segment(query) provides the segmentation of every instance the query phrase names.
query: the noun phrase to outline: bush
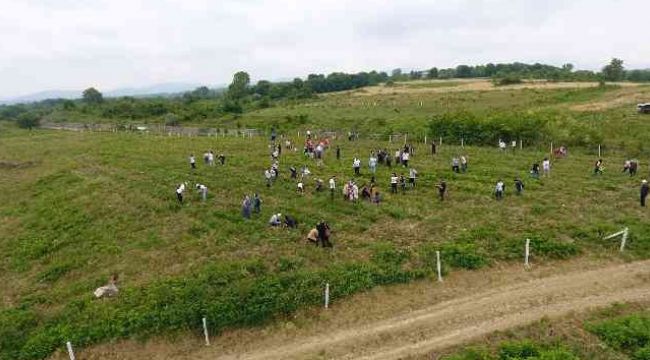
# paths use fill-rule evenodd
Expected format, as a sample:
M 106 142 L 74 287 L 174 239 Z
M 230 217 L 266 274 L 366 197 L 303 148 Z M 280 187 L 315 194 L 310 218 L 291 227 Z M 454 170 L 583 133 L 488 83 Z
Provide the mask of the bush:
M 19 115 L 18 114 L 17 120 L 17 124 L 20 128 L 32 130 L 33 128 L 41 126 L 40 125 L 40 119 L 38 115 L 32 112 L 26 112 Z
M 173 113 L 166 113 L 168 114 L 164 115 L 163 119 L 166 126 L 178 126 L 180 125 L 180 121 L 177 115 Z
M 493 78 L 492 81 L 495 86 L 505 86 L 510 85 L 519 84 L 523 82 L 520 76 L 515 74 L 507 74 L 505 75 L 500 75 Z
M 650 316 L 646 315 L 632 315 L 610 320 L 594 324 L 589 324 L 586 329 L 595 334 L 603 341 L 615 349 L 630 354 L 634 354 L 634 359 L 647 359 L 649 353 L 648 349 L 650 346 Z

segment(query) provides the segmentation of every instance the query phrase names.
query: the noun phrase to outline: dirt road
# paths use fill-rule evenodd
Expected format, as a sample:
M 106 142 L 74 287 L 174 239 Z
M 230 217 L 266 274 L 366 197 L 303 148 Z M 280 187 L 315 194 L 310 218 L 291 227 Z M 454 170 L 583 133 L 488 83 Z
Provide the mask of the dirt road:
M 144 344 L 130 342 L 100 346 L 85 353 L 84 359 L 132 359 L 145 357 L 152 359 L 226 359 L 230 360 L 285 359 L 397 359 L 420 354 L 434 354 L 438 350 L 465 343 L 486 334 L 527 324 L 545 317 L 556 317 L 618 302 L 650 301 L 650 260 L 625 264 L 591 265 L 560 264 L 527 272 L 517 268 L 496 269 L 492 272 L 456 274 L 441 284 L 431 283 L 410 284 L 391 290 L 390 286 L 375 293 L 361 295 L 352 303 L 348 300 L 327 311 L 314 309 L 302 319 L 312 319 L 301 324 L 300 315 L 293 321 L 276 324 L 259 329 L 237 330 L 215 339 L 211 347 L 201 346 L 198 337 L 174 342 L 158 340 Z

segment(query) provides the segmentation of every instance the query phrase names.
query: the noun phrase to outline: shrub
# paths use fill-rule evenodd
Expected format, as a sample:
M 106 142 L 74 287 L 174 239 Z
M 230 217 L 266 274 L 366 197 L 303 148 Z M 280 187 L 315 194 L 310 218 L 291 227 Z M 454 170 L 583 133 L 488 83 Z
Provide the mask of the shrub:
M 516 74 L 508 74 L 504 75 L 500 75 L 496 76 L 492 79 L 493 84 L 496 86 L 505 86 L 510 85 L 519 84 L 523 82 L 520 76 Z
M 632 354 L 642 356 L 648 355 L 648 347 L 650 347 L 650 316 L 646 315 L 630 315 L 623 317 L 594 324 L 589 324 L 586 329 L 595 334 L 602 340 L 610 346 L 617 350 Z
M 17 120 L 17 125 L 21 128 L 30 130 L 36 127 L 40 127 L 40 119 L 39 115 L 32 112 L 26 112 L 19 115 L 18 116 L 16 122 Z

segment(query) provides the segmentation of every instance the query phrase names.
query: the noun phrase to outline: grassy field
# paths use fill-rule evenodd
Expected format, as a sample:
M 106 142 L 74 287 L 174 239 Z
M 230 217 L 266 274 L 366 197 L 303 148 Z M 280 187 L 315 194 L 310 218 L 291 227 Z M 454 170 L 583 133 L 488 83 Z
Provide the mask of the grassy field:
M 343 153 L 339 162 L 329 150 L 321 168 L 301 154 L 284 151 L 281 157 L 281 179 L 268 189 L 264 184 L 263 170 L 270 165 L 268 141 L 262 138 L 173 138 L 141 134 L 38 131 L 26 132 L 5 125 L 0 133 L 0 358 L 43 358 L 69 340 L 80 346 L 114 338 L 138 336 L 196 327 L 206 313 L 217 319 L 213 330 L 257 324 L 319 302 L 323 283 L 332 282 L 334 299 L 379 285 L 431 276 L 434 252 L 442 249 L 446 272 L 458 268 L 476 269 L 506 261 L 520 261 L 524 238 L 531 238 L 535 261 L 586 255 L 634 259 L 650 257 L 647 212 L 638 206 L 639 179 L 648 175 L 647 156 L 641 158 L 640 174 L 634 179 L 619 172 L 625 158 L 647 154 L 642 145 L 650 122 L 623 105 L 599 112 L 573 112 L 568 106 L 610 98 L 620 87 L 573 90 L 523 90 L 435 94 L 420 108 L 414 94 L 378 99 L 382 104 L 367 106 L 369 100 L 338 94 L 305 103 L 256 111 L 231 121 L 259 128 L 275 123 L 281 130 L 359 127 L 367 132 L 425 132 L 428 114 L 445 108 L 466 109 L 475 113 L 557 111 L 606 135 L 605 175 L 596 177 L 591 172 L 596 156 L 593 147 L 570 148 L 570 157 L 553 161 L 552 177 L 535 180 L 528 177 L 530 165 L 548 155 L 547 144 L 532 144 L 519 151 L 503 153 L 492 147 L 442 146 L 434 157 L 429 154 L 428 145 L 417 143 L 412 163 L 420 175 L 418 187 L 403 194 L 389 195 L 388 180 L 392 170 L 409 174 L 405 168 L 389 169 L 380 165 L 376 178 L 385 200 L 379 205 L 345 202 L 338 193 L 333 202 L 327 193 L 314 193 L 314 179 L 337 175 L 340 185 L 352 176 L 352 157 L 359 156 L 365 164 L 371 149 L 386 148 L 392 153 L 396 146 L 380 140 L 336 141 Z M 306 231 L 322 218 L 332 226 L 334 249 L 316 248 L 305 243 Z M 207 184 L 211 192 L 205 204 L 194 191 L 182 207 L 174 198 L 175 184 L 184 181 Z M 93 301 L 91 292 L 113 273 L 120 274 L 121 296 L 111 301 Z M 242 196 L 256 192 L 262 196 L 262 214 L 245 221 L 239 213 Z M 307 164 L 313 172 L 304 195 L 297 194 L 287 168 Z M 632 230 L 627 252 L 618 255 L 616 241 L 603 241 L 601 236 L 627 225 Z M 266 224 L 272 213 L 295 215 L 300 225 L 298 230 L 270 229 Z M 226 166 L 204 167 L 199 156 L 208 149 L 227 155 Z M 453 174 L 449 168 L 452 156 L 468 155 L 470 168 L 467 174 Z M 506 199 L 498 203 L 491 192 L 499 177 L 507 183 Z M 448 200 L 438 202 L 434 185 L 443 177 L 449 185 Z M 513 180 L 518 175 L 527 183 L 524 196 L 513 195 Z M 190 152 L 198 156 L 199 168 L 193 173 L 186 162 Z M 371 179 L 366 166 L 357 180 L 361 185 Z

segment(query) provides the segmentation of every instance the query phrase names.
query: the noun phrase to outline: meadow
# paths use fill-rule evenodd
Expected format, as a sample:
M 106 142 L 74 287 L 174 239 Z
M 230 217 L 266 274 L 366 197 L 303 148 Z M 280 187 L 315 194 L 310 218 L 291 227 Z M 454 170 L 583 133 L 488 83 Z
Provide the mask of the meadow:
M 346 202 L 338 192 L 333 201 L 327 192 L 314 193 L 315 180 L 337 175 L 339 187 L 352 176 L 352 158 L 358 155 L 366 165 L 371 149 L 387 148 L 391 154 L 399 144 L 366 137 L 354 142 L 341 137 L 332 142 L 342 150 L 341 161 L 329 149 L 321 167 L 298 152 L 282 151 L 280 178 L 270 189 L 266 187 L 262 171 L 270 165 L 269 140 L 264 137 L 172 137 L 149 134 L 20 130 L 5 124 L 0 131 L 0 358 L 44 358 L 70 340 L 80 346 L 123 337 L 139 337 L 187 329 L 198 329 L 202 315 L 214 318 L 211 331 L 258 325 L 320 302 L 323 283 L 331 283 L 333 301 L 376 286 L 433 277 L 435 252 L 441 249 L 445 273 L 460 268 L 477 270 L 504 262 L 521 261 L 524 239 L 531 238 L 534 261 L 586 256 L 644 259 L 650 257 L 647 212 L 638 206 L 639 180 L 648 175 L 648 153 L 643 144 L 650 129 L 648 118 L 634 113 L 633 105 L 625 103 L 594 112 L 571 110 L 572 105 L 614 99 L 627 89 L 613 86 L 602 88 L 429 93 L 419 107 L 419 93 L 369 98 L 351 93 L 327 95 L 314 100 L 253 111 L 239 117 L 201 122 L 201 126 L 276 128 L 300 144 L 297 132 L 309 129 L 346 131 L 353 128 L 364 134 L 411 133 L 416 152 L 411 162 L 420 174 L 417 187 L 402 194 L 389 194 L 388 181 L 391 171 L 408 173 L 406 169 L 380 166 L 375 177 L 384 200 L 380 205 Z M 468 143 L 462 149 L 454 133 L 448 133 L 435 156 L 422 141 L 424 134 L 437 138 L 430 130 L 431 116 L 445 112 L 473 114 L 481 118 L 489 112 L 492 120 L 517 118 L 513 113 L 546 116 L 544 137 L 524 140 L 524 149 L 500 151 L 494 146 Z M 568 158 L 554 159 L 551 177 L 534 180 L 527 174 L 532 163 L 548 156 L 549 142 L 555 139 L 556 143 L 581 144 L 569 148 Z M 305 242 L 306 232 L 323 218 L 333 229 L 333 249 L 318 248 Z M 203 204 L 195 191 L 182 206 L 173 196 L 176 183 L 205 183 L 209 189 L 208 201 Z M 93 299 L 92 290 L 105 283 L 112 272 L 120 275 L 120 296 L 105 302 Z M 239 212 L 242 196 L 256 192 L 262 197 L 262 214 L 245 221 Z M 295 183 L 288 178 L 288 167 L 307 165 L 313 173 L 306 183 L 306 194 L 296 194 Z M 297 230 L 268 228 L 268 217 L 277 212 L 294 216 L 300 225 Z M 626 251 L 619 255 L 617 240 L 602 240 L 603 236 L 626 226 L 632 231 Z M 225 166 L 204 167 L 199 156 L 208 148 L 227 156 Z M 640 157 L 640 174 L 633 178 L 619 172 L 625 158 Z M 451 173 L 451 157 L 466 154 L 470 170 L 464 174 Z M 592 175 L 592 166 L 602 141 L 606 170 L 602 176 Z M 500 177 L 506 182 L 506 199 L 497 203 L 493 197 L 493 186 Z M 447 200 L 438 202 L 435 185 L 443 177 L 449 188 Z M 527 186 L 523 196 L 514 196 L 512 180 L 520 176 Z M 186 158 L 192 153 L 197 155 L 198 169 L 191 172 Z M 597 142 L 578 139 L 586 130 L 600 136 Z M 365 165 L 357 182 L 369 183 L 371 175 Z M 647 94 L 647 87 L 640 87 L 638 93 Z

